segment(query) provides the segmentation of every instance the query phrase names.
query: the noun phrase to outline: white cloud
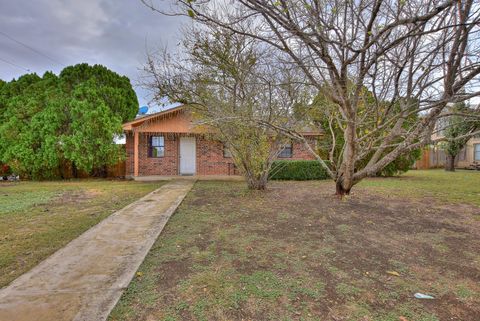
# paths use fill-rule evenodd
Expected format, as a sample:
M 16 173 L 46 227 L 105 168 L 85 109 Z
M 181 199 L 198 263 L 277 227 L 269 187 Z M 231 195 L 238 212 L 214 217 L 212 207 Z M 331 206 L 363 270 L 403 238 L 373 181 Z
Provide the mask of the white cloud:
M 48 8 L 51 13 L 52 17 L 57 19 L 57 26 L 71 31 L 72 37 L 86 41 L 87 41 L 102 35 L 104 27 L 109 21 L 108 13 L 104 11 L 101 5 L 101 0 L 63 1 L 65 0 L 44 0 L 44 5 Z

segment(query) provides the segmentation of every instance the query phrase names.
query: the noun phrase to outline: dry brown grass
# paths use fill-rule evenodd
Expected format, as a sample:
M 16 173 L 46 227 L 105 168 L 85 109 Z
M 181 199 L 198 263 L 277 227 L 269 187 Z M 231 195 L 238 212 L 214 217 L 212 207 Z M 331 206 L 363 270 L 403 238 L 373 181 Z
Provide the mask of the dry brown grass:
M 242 183 L 214 182 L 198 182 L 170 221 L 140 269 L 141 274 L 131 283 L 109 320 L 331 320 L 398 321 L 401 317 L 410 321 L 456 320 L 475 321 L 480 320 L 480 222 L 478 218 L 480 208 L 466 201 L 460 204 L 437 199 L 431 195 L 424 199 L 419 192 L 409 198 L 404 194 L 388 193 L 388 181 L 377 180 L 356 188 L 353 195 L 341 201 L 332 195 L 333 185 L 329 182 L 274 182 L 265 193 L 246 191 Z M 424 301 L 413 298 L 415 291 L 434 295 L 436 300 Z M 396 179 L 392 191 L 399 187 L 398 179 Z M 382 193 L 377 192 L 374 184 L 381 181 L 378 188 Z
M 6 285 L 11 281 L 31 268 L 80 234 L 106 217 L 161 185 L 157 183 L 141 183 L 126 181 L 89 180 L 79 180 L 75 181 L 37 182 L 0 183 L 0 286 Z

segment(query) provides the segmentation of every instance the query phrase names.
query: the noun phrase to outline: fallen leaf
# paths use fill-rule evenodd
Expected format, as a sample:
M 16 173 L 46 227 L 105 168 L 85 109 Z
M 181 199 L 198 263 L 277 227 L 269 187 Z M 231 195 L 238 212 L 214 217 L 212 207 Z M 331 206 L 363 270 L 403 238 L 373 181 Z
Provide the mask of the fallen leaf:
M 397 277 L 401 276 L 398 272 L 394 271 L 386 271 L 386 273 L 394 276 L 399 276 Z
M 409 321 L 406 317 L 400 316 L 399 319 L 401 321 Z

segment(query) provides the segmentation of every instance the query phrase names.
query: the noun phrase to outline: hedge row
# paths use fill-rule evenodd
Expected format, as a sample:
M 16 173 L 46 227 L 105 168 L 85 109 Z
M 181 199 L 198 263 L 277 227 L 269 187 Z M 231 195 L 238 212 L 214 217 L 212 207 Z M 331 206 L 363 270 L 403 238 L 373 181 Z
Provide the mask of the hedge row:
M 274 162 L 270 171 L 269 178 L 273 180 L 316 180 L 327 179 L 328 175 L 326 171 L 318 161 L 312 160 L 278 160 Z

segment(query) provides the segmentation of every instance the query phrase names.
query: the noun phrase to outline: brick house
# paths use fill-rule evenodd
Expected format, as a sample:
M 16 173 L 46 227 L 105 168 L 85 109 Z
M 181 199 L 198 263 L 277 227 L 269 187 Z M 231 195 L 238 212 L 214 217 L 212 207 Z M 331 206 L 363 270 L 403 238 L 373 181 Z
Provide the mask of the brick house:
M 198 175 L 235 175 L 239 174 L 229 153 L 222 142 L 212 139 L 212 134 L 208 132 L 208 129 L 193 125 L 190 111 L 184 106 L 179 106 L 171 109 L 139 118 L 122 125 L 126 136 L 126 177 L 155 176 Z M 301 143 L 294 142 L 280 153 L 279 159 L 308 160 L 314 158 Z M 304 134 L 313 146 L 319 134 L 314 132 L 305 132 Z

